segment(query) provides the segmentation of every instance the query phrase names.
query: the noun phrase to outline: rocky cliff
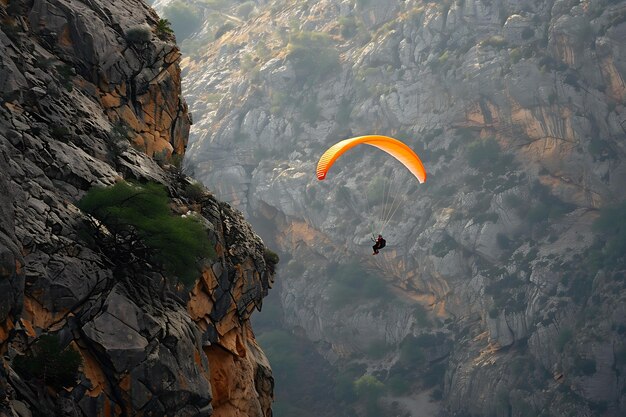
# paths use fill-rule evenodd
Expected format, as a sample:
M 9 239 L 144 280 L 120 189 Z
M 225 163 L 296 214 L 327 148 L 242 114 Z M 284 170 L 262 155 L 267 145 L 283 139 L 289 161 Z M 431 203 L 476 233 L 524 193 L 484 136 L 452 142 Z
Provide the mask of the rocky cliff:
M 550 416 L 623 415 L 626 405 L 625 388 L 624 241 L 615 237 L 623 232 L 623 184 L 626 179 L 624 139 L 626 135 L 626 2 L 568 0 L 525 2 L 512 0 L 416 1 L 325 1 L 313 2 L 256 2 L 245 16 L 239 6 L 205 11 L 205 16 L 221 12 L 219 25 L 210 19 L 188 42 L 207 42 L 183 59 L 184 89 L 196 117 L 191 132 L 188 168 L 225 198 L 260 222 L 274 224 L 271 237 L 291 260 L 284 270 L 280 293 L 287 324 L 303 329 L 329 360 L 358 360 L 385 383 L 402 377 L 415 395 L 432 384 L 419 379 L 436 374 L 440 406 L 455 415 Z M 365 150 L 333 170 L 332 177 L 321 183 L 314 176 L 317 160 L 327 146 L 346 137 L 370 132 L 401 138 L 422 156 L 430 177 L 425 184 L 406 193 L 406 201 L 385 230 L 389 248 L 374 263 L 368 253 L 369 211 L 363 191 L 374 188 L 373 166 L 384 176 L 399 169 L 397 163 Z M 340 281 L 355 267 L 350 258 L 386 281 L 387 298 L 374 297 L 359 281 Z M 392 346 L 378 359 L 361 359 L 368 346 Z M 411 367 L 402 362 L 415 345 L 423 356 Z M 424 334 L 449 341 L 432 344 Z
M 150 8 L 138 0 L 115 1 L 3 0 L 0 5 L 0 335 L 3 359 L 0 377 L 0 415 L 15 416 L 236 416 L 270 416 L 274 384 L 268 361 L 256 342 L 248 319 L 255 308 L 259 309 L 273 279 L 275 258 L 269 258 L 263 243 L 239 213 L 181 173 L 178 166 L 186 148 L 190 118 L 180 92 L 180 54 L 168 25 Z M 105 224 L 77 208 L 81 199 L 95 186 L 105 187 L 131 180 L 136 187 L 154 183 L 163 184 L 171 215 L 196 218 L 202 225 L 212 254 L 199 262 L 195 280 L 186 286 L 163 269 L 158 256 L 146 256 L 145 246 L 136 249 L 125 240 L 114 240 L 106 229 L 99 235 L 92 226 Z

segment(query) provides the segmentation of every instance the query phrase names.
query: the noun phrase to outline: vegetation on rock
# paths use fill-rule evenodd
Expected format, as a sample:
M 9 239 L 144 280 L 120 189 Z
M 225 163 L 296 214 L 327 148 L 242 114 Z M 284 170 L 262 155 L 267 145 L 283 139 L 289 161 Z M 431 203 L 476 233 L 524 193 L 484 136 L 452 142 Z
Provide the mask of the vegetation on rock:
M 121 182 L 111 187 L 93 187 L 78 203 L 79 208 L 91 215 L 100 222 L 112 236 L 114 245 L 119 245 L 121 251 L 128 251 L 127 255 L 142 257 L 154 264 L 159 265 L 169 274 L 178 277 L 184 284 L 190 284 L 199 276 L 199 259 L 212 258 L 216 255 L 203 225 L 192 216 L 176 216 L 171 213 L 169 206 L 170 201 L 165 187 L 157 183 L 137 184 Z
M 17 356 L 13 359 L 13 366 L 16 372 L 25 379 L 35 379 L 39 380 L 44 384 L 58 390 L 67 387 L 73 387 L 77 381 L 79 367 L 82 363 L 81 355 L 73 348 L 69 346 L 61 350 L 60 342 L 58 335 L 48 334 L 44 334 L 37 339 L 25 355 Z
M 339 54 L 333 45 L 328 34 L 302 31 L 291 35 L 289 41 L 287 59 L 293 63 L 298 80 L 302 83 L 312 83 L 321 79 L 334 70 L 339 69 Z

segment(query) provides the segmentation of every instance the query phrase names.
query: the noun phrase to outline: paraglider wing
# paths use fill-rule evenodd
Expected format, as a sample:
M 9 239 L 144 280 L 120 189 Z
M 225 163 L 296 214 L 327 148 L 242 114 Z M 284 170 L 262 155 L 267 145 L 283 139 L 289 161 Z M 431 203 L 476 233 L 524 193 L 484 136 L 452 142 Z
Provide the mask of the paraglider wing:
M 325 179 L 328 171 L 337 159 L 346 151 L 360 144 L 367 144 L 379 148 L 392 156 L 402 163 L 418 180 L 422 184 L 426 179 L 426 171 L 419 157 L 405 144 L 398 140 L 386 136 L 374 135 L 367 135 L 343 140 L 337 143 L 326 150 L 320 159 L 317 166 L 317 176 L 319 180 Z

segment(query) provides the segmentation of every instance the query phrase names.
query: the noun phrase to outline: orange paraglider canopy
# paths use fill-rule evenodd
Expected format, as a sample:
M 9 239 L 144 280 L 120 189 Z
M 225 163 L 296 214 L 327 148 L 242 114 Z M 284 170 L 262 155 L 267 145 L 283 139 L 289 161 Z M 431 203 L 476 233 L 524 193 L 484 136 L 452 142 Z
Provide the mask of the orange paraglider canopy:
M 366 135 L 343 140 L 335 144 L 325 151 L 318 162 L 317 169 L 317 176 L 319 180 L 325 179 L 328 171 L 337 159 L 346 151 L 360 144 L 367 144 L 379 148 L 392 156 L 402 163 L 418 180 L 420 183 L 424 183 L 426 179 L 426 171 L 419 157 L 407 145 L 400 141 L 390 137 L 377 135 Z

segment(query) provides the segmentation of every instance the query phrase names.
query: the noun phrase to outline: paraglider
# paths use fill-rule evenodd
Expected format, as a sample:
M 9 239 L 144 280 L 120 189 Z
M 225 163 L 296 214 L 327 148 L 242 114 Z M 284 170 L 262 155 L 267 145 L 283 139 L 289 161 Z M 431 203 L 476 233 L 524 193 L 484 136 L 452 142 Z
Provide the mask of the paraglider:
M 343 140 L 335 144 L 325 151 L 318 162 L 317 169 L 317 176 L 319 180 L 325 179 L 328 171 L 338 158 L 346 151 L 360 144 L 367 144 L 379 148 L 392 156 L 402 163 L 418 180 L 421 184 L 426 181 L 426 171 L 419 157 L 407 145 L 400 141 L 390 137 L 378 135 L 366 135 Z
M 393 157 L 405 166 L 414 177 L 422 184 L 426 181 L 426 171 L 420 159 L 414 151 L 401 141 L 390 137 L 378 135 L 366 135 L 343 140 L 333 145 L 325 151 L 318 161 L 316 173 L 319 180 L 324 180 L 333 164 L 336 162 L 343 153 L 356 146 L 362 144 L 370 145 L 382 150 Z M 383 201 L 390 202 L 391 207 L 382 207 L 383 217 L 389 217 L 387 219 L 381 218 L 381 229 L 377 239 L 373 238 L 374 234 L 372 229 L 372 239 L 375 243 L 373 247 L 374 255 L 378 254 L 380 249 L 386 246 L 386 242 L 382 235 L 382 230 L 386 224 L 394 214 L 398 207 L 393 209 L 397 195 L 392 199 L 383 198 Z M 391 192 L 392 187 L 386 188 L 387 194 Z M 396 193 L 400 190 L 398 186 Z M 383 194 L 385 190 L 385 187 L 383 187 Z
M 372 236 L 372 241 L 376 242 L 375 243 L 372 247 L 374 252 L 373 255 L 375 255 L 379 253 L 379 249 L 383 249 L 386 245 L 386 241 L 382 236 L 380 233 L 375 241 Z

